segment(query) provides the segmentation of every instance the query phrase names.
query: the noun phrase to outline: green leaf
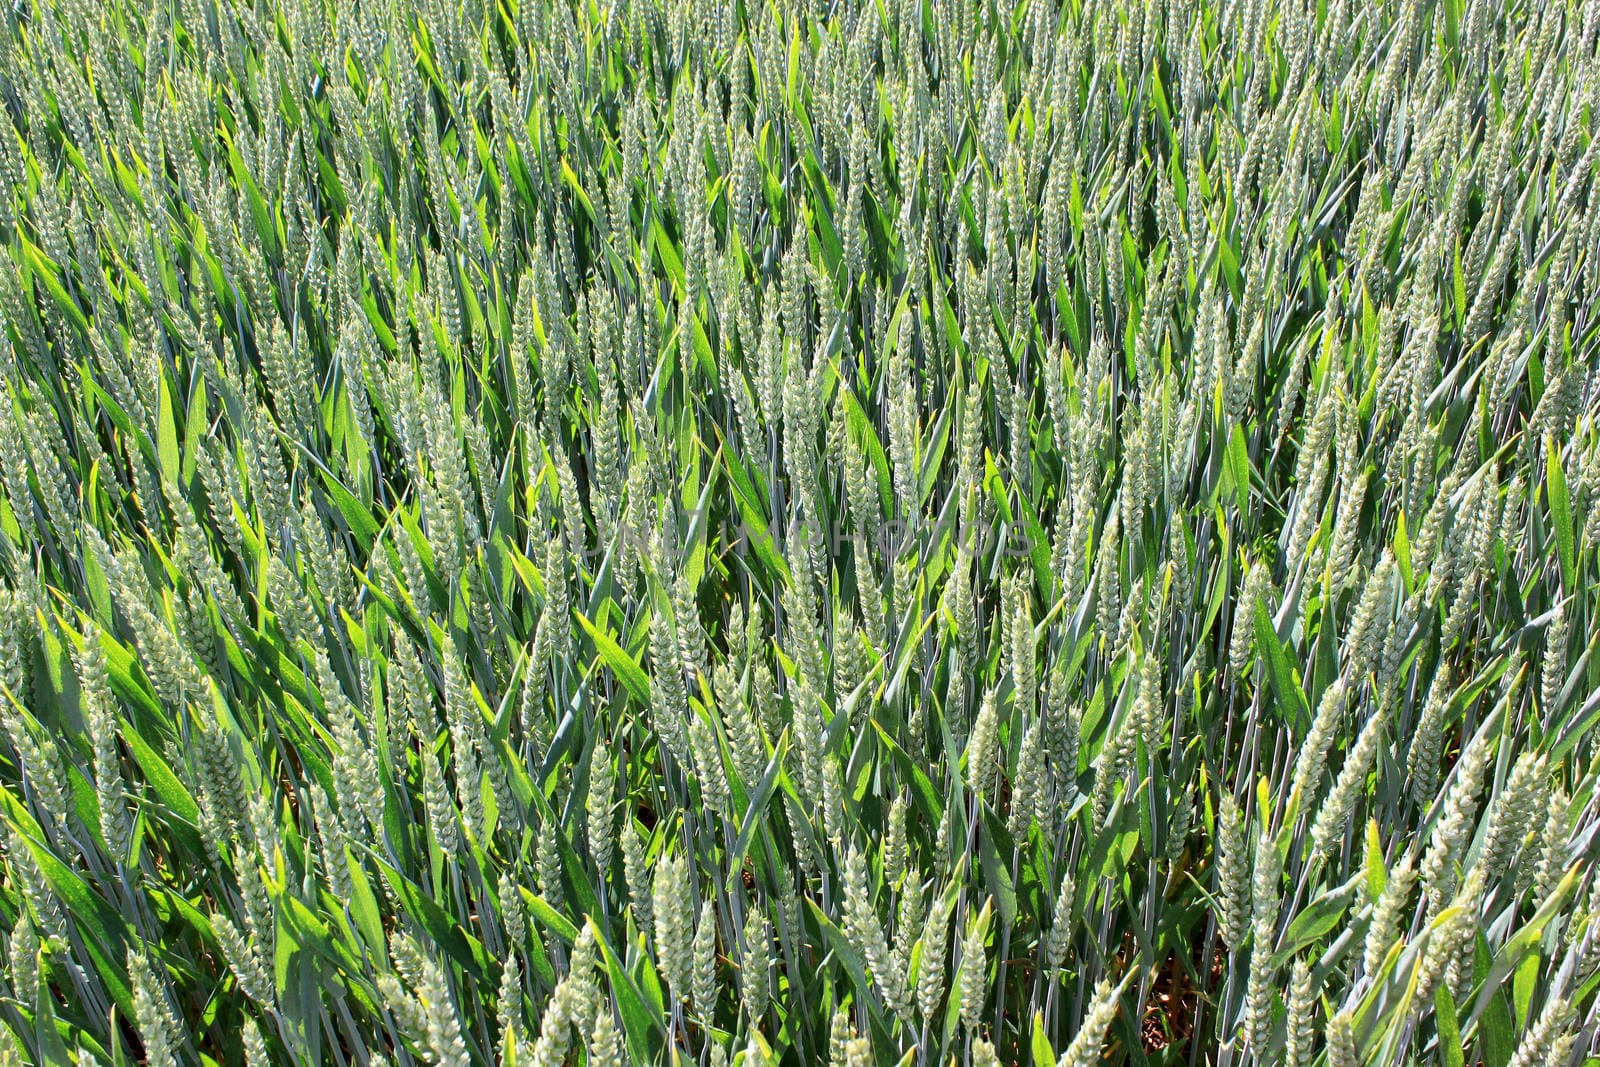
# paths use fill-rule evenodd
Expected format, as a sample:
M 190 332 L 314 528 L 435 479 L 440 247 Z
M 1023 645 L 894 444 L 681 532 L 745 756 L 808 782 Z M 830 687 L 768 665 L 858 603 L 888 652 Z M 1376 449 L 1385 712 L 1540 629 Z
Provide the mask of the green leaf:
M 352 919 L 368 948 L 380 962 L 387 959 L 387 945 L 378 903 L 362 865 L 347 850 L 343 859 L 349 872 L 351 885 L 351 895 L 348 901 Z
M 790 581 L 789 565 L 776 550 L 775 543 L 770 533 L 764 505 L 749 474 L 731 449 L 724 446 L 720 450 L 742 526 L 742 543 L 747 543 L 761 563 L 786 586 Z
M 1375 819 L 1369 819 L 1366 826 L 1365 845 L 1366 850 L 1365 871 L 1367 878 L 1367 896 L 1370 901 L 1375 903 L 1381 896 L 1387 883 L 1387 869 L 1384 861 L 1377 823 Z
M 1258 646 L 1266 661 L 1274 693 L 1285 721 L 1293 728 L 1300 728 L 1308 723 L 1309 717 L 1306 700 L 1300 686 L 1295 679 L 1288 658 L 1278 637 L 1264 603 L 1259 598 L 1255 605 L 1254 627 Z
M 634 1063 L 657 1063 L 660 1048 L 666 1036 L 659 1012 L 647 1007 L 644 996 L 626 971 L 621 960 L 605 935 L 605 928 L 590 918 L 585 922 L 593 934 L 607 972 L 612 992 L 622 1019 L 624 1032 Z
M 163 371 L 161 378 L 157 427 L 157 444 L 160 469 L 164 482 L 176 488 L 180 483 L 181 463 L 171 382 Z
M 1549 507 L 1557 541 L 1563 588 L 1569 591 L 1577 590 L 1574 533 L 1569 498 L 1560 451 L 1553 438 L 1546 437 L 1546 489 Z
M 524 893 L 525 905 L 537 920 L 548 928 L 569 945 L 575 944 L 578 934 L 577 927 L 561 914 L 546 900 L 541 896 Z
M 875 716 L 871 721 L 880 742 L 889 751 L 901 773 L 907 777 L 912 788 L 912 796 L 917 800 L 923 816 L 931 825 L 936 825 L 943 817 L 944 807 L 942 799 L 925 772 L 893 739 L 889 733 L 878 722 Z
M 318 467 L 325 487 L 346 524 L 357 541 L 363 553 L 370 552 L 373 544 L 381 531 L 381 527 L 368 510 L 339 480 L 330 470 L 318 463 Z
M 894 506 L 892 477 L 885 451 L 874 427 L 862 408 L 852 389 L 841 389 L 840 398 L 852 442 L 865 451 L 874 473 L 881 503 L 885 514 L 892 514 Z
M 1236 424 L 1231 429 L 1227 445 L 1226 460 L 1229 484 L 1234 494 L 1235 504 L 1240 512 L 1247 511 L 1251 484 L 1252 469 L 1242 427 Z
M 682 261 L 672 241 L 658 220 L 652 227 L 652 234 L 654 238 L 654 245 L 666 275 L 678 289 L 683 290 L 685 274 Z
M 574 610 L 577 619 L 594 644 L 600 661 L 609 668 L 619 681 L 641 708 L 650 708 L 650 681 L 638 663 L 607 634 L 599 629 L 580 611 Z
M 41 1063 L 51 1065 L 67 1065 L 73 1062 L 62 1039 L 54 1009 L 54 998 L 48 994 L 41 996 L 29 995 L 24 1003 L 37 1006 L 37 1012 L 34 1018 L 34 1038 Z
M 1043 1016 L 1041 1012 L 1035 1012 L 1033 1019 L 1031 1050 L 1033 1067 L 1055 1067 L 1056 1057 L 1052 1046 L 1045 1032 Z
M 18 831 L 18 836 L 32 855 L 43 877 L 85 937 L 84 941 L 97 973 L 120 1010 L 132 1017 L 133 1003 L 124 963 L 128 940 L 127 924 L 117 911 L 38 840 L 39 826 L 7 789 L 0 789 L 0 794 Z
M 1307 947 L 1318 943 L 1340 925 L 1348 908 L 1350 894 L 1360 880 L 1359 876 L 1344 886 L 1319 896 L 1298 913 L 1285 932 L 1275 959 L 1280 964 L 1287 962 Z
M 786 728 L 778 739 L 762 778 L 752 794 L 741 824 L 739 835 L 726 861 L 729 872 L 726 891 L 733 892 L 736 884 L 742 875 L 744 859 L 756 830 L 764 824 L 767 806 L 776 788 L 787 747 L 788 732 Z
M 1004 829 L 988 807 L 984 805 L 981 820 L 985 831 L 979 834 L 980 862 L 984 875 L 985 884 L 994 897 L 1003 926 L 1010 927 L 1015 923 L 1018 911 L 1017 896 L 1007 863 L 1002 857 L 996 841 L 1006 834 Z M 1008 847 L 1004 850 L 1008 856 L 1012 850 Z
M 870 1014 L 875 1016 L 882 1015 L 881 1003 L 867 975 L 865 960 L 855 946 L 828 916 L 811 896 L 804 898 L 814 921 L 823 934 L 828 948 L 843 966 L 854 985 L 857 1002 L 866 1006 Z
M 22 249 L 22 253 L 31 274 L 39 279 L 49 293 L 54 303 L 81 333 L 87 334 L 89 330 L 88 320 L 62 284 L 57 269 L 38 247 L 29 241 L 18 232 L 14 231 Z
M 165 814 L 162 822 L 184 849 L 196 855 L 203 854 L 203 844 L 197 828 L 199 820 L 199 807 L 158 752 L 149 745 L 133 725 L 125 722 L 120 732 Z
M 1435 1018 L 1438 1031 L 1438 1045 L 1446 1067 L 1464 1067 L 1464 1056 L 1461 1046 L 1461 1037 L 1457 1017 L 1457 1009 L 1448 987 L 1448 983 L 1441 983 L 1435 995 Z
M 1526 1028 L 1532 1021 L 1531 1007 L 1540 977 L 1543 961 L 1536 945 L 1534 949 L 1522 958 L 1513 973 L 1513 1003 L 1514 1011 L 1513 1020 L 1516 1025 Z
M 1507 1067 L 1514 1053 L 1517 1037 L 1514 1028 L 1509 1001 L 1503 991 L 1492 997 L 1479 1022 L 1478 1028 L 1486 1067 Z
M 1396 515 L 1395 531 L 1392 543 L 1394 554 L 1406 589 L 1410 590 L 1414 584 L 1410 545 L 1407 533 L 1406 517 L 1403 511 Z
M 432 941 L 459 965 L 485 973 L 491 973 L 496 968 L 479 941 L 469 935 L 411 881 L 377 856 L 372 856 L 388 883 L 412 917 L 419 923 Z
M 196 388 L 192 390 L 184 428 L 185 433 L 179 484 L 187 486 L 193 477 L 200 447 L 201 436 L 207 430 L 207 390 L 203 388 Z

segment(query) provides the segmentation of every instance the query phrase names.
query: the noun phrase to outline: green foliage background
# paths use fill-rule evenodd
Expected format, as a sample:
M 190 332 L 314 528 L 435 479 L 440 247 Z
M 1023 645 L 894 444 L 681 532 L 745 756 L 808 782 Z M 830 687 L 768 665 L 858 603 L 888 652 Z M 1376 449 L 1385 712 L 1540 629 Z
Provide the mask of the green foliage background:
M 348 0 L 17 1 L 0 31 L 0 490 L 0 809 L 5 969 L 0 1059 L 38 1063 L 1035 1064 L 1579 1064 L 1595 1043 L 1596 545 L 1600 530 L 1595 328 L 1600 4 L 1479 0 L 1119 0 L 1111 2 Z

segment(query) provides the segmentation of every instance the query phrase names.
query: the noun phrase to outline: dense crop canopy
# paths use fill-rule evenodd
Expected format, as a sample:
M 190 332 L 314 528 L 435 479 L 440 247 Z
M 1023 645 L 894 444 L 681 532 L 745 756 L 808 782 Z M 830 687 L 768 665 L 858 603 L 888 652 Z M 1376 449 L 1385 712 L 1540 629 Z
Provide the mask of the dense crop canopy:
M 731 1065 L 1579 1065 L 1596 1049 L 1600 522 L 1600 318 L 1600 2 L 1588 0 L 1079 0 L 15 0 L 0 20 L 0 809 L 0 1063 Z

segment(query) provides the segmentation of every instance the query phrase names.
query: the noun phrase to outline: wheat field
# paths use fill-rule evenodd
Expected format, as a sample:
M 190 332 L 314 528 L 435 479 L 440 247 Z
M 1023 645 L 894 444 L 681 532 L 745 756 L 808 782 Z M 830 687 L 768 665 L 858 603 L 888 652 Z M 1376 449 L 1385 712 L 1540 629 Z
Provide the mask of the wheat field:
M 1567 1067 L 1597 1064 L 1600 517 L 1600 2 L 1591 0 L 410 0 L 12 0 L 0 38 L 0 1064 L 609 1065 Z

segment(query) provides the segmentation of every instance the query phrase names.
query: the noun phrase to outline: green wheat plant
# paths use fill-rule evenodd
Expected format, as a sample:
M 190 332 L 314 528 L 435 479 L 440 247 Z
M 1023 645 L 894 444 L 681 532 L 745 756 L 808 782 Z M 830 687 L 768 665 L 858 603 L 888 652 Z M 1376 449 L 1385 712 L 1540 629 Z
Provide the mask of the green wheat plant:
M 0 1064 L 843 1067 L 1576 1066 L 1600 1062 L 1600 657 L 1600 3 L 1588 0 L 178 0 L 14 0 L 0 11 Z

